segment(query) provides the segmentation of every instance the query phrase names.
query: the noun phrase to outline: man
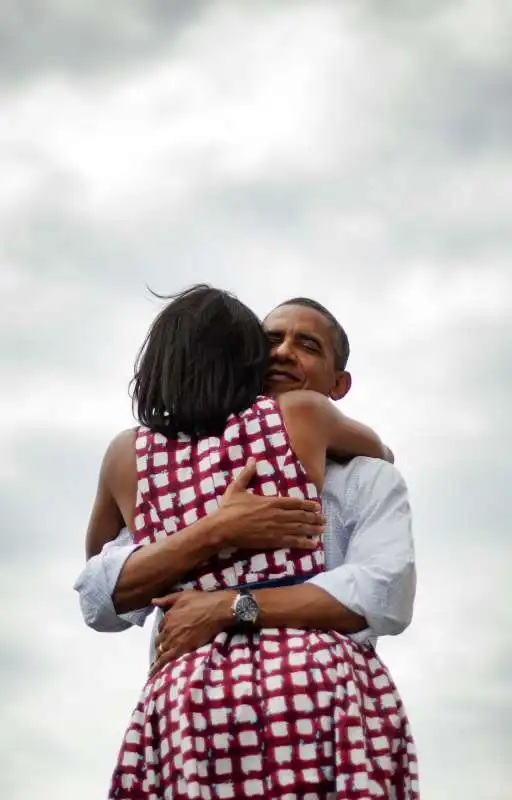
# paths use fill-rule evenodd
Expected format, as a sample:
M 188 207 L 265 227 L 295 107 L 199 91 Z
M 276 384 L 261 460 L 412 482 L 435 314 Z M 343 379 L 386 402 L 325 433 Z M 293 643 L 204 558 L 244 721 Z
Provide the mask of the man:
M 380 635 L 400 634 L 411 621 L 415 587 L 415 571 L 407 489 L 396 468 L 385 462 L 356 457 L 349 464 L 328 466 L 322 502 L 328 522 L 325 535 L 326 572 L 299 586 L 262 589 L 252 592 L 258 607 L 258 625 L 269 628 L 280 627 L 337 630 L 363 646 Z M 141 624 L 156 604 L 167 611 L 156 636 L 156 657 L 153 669 L 204 644 L 229 625 L 232 617 L 233 592 L 185 592 L 151 601 L 169 589 L 169 578 L 176 566 L 177 551 L 172 538 L 137 550 L 126 532 L 89 562 L 76 584 L 81 596 L 82 610 L 88 624 L 100 630 L 118 630 L 135 623 Z M 264 320 L 271 345 L 268 391 L 282 392 L 297 389 L 311 389 L 337 400 L 349 392 L 351 381 L 346 365 L 350 349 L 343 328 L 325 308 L 306 298 L 295 298 L 278 307 Z M 246 525 L 248 512 L 275 527 L 276 517 L 269 521 L 276 498 L 256 498 L 243 490 L 250 479 L 250 468 L 230 490 L 218 513 L 226 524 Z M 400 776 L 389 784 L 389 795 L 409 800 L 418 797 L 414 750 L 411 739 Z M 185 551 L 198 523 L 184 532 L 181 553 Z M 367 788 L 367 794 L 338 795 L 342 797 L 384 796 Z M 377 727 L 386 721 L 379 718 Z

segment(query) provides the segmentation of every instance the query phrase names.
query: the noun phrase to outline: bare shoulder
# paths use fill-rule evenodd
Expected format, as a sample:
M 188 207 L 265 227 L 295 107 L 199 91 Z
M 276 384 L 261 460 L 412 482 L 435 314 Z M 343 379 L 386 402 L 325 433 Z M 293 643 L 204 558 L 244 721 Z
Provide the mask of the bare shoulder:
M 311 390 L 301 389 L 299 390 L 291 391 L 279 396 L 278 401 L 280 406 L 283 411 L 296 410 L 310 411 L 322 410 L 330 407 L 330 402 L 328 398 L 317 392 Z
M 114 437 L 108 446 L 103 461 L 103 470 L 110 471 L 122 462 L 133 459 L 137 430 L 133 428 L 121 431 Z
M 110 450 L 122 452 L 129 448 L 133 448 L 136 438 L 137 432 L 137 428 L 129 428 L 131 429 L 126 429 L 117 434 L 112 440 L 108 449 Z

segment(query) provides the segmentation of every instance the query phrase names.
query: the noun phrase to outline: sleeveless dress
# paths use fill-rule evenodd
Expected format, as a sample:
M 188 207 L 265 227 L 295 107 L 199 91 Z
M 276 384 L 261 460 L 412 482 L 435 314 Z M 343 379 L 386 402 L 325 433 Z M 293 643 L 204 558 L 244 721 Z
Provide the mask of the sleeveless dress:
M 288 629 L 264 629 L 247 632 L 224 631 L 209 643 L 167 665 L 148 680 L 126 731 L 111 784 L 109 798 L 117 800 L 159 800 L 264 798 L 270 800 L 369 800 L 387 798 L 414 800 L 418 798 L 414 746 L 402 702 L 389 675 L 371 646 L 359 646 L 339 633 Z M 223 436 L 193 440 L 182 434 L 174 441 L 139 427 L 136 440 L 138 483 L 134 541 L 146 544 L 168 536 L 215 510 L 227 486 L 253 455 L 257 461 L 257 475 L 253 481 L 255 493 L 315 499 L 319 496 L 292 450 L 278 405 L 272 399 L 260 397 L 249 410 L 229 418 Z M 223 552 L 210 559 L 177 587 L 207 591 L 271 583 L 279 586 L 306 580 L 323 570 L 323 549 L 313 551 L 281 550 L 260 553 L 239 550 Z

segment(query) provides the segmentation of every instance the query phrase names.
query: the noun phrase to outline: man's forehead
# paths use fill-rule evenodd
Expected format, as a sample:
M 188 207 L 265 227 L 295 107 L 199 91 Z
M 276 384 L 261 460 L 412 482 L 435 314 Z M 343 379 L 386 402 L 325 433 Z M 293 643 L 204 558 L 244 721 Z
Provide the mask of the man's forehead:
M 323 314 L 314 309 L 298 305 L 285 305 L 275 309 L 268 314 L 263 323 L 265 329 L 269 331 L 274 331 L 283 333 L 290 332 L 296 332 L 313 333 L 322 337 L 330 339 L 330 324 Z

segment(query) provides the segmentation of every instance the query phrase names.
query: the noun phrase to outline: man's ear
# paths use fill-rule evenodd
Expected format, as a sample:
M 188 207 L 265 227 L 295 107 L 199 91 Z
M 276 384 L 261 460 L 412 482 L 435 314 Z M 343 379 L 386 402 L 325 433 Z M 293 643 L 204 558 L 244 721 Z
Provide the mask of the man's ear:
M 350 390 L 352 383 L 351 374 L 347 371 L 341 371 L 336 373 L 336 381 L 334 386 L 330 393 L 330 398 L 336 401 L 344 397 Z

